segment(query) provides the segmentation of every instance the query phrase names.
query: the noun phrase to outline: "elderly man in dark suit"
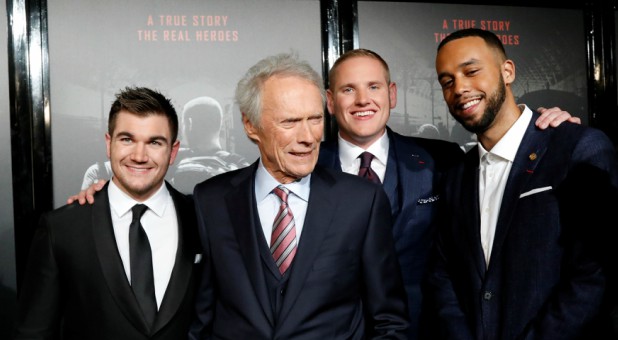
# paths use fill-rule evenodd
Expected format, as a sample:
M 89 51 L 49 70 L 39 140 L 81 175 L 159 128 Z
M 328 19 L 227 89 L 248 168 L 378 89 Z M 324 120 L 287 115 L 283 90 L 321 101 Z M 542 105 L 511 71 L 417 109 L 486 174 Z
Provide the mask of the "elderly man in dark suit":
M 478 29 L 467 29 L 452 33 L 439 44 L 436 60 L 436 70 L 449 111 L 467 129 L 477 135 L 478 145 L 468 152 L 463 164 L 448 177 L 447 190 L 441 201 L 445 204 L 435 253 L 431 260 L 427 295 L 438 323 L 434 329 L 436 339 L 547 339 L 613 339 L 607 320 L 612 301 L 608 289 L 615 289 L 615 282 L 608 281 L 609 273 L 615 270 L 615 258 L 609 258 L 607 245 L 615 246 L 615 239 L 603 241 L 615 233 L 616 225 L 608 202 L 615 202 L 618 183 L 618 169 L 615 150 L 610 140 L 600 130 L 567 123 L 542 132 L 533 125 L 539 115 L 523 104 L 516 104 L 511 88 L 515 78 L 515 64 L 507 56 L 499 38 L 491 32 Z
M 201 256 L 192 201 L 165 183 L 164 177 L 178 150 L 178 118 L 170 101 L 158 92 L 145 88 L 127 88 L 117 95 L 110 111 L 108 132 L 106 136 L 107 152 L 114 174 L 112 180 L 96 196 L 96 203 L 89 205 L 70 204 L 43 215 L 33 241 L 24 283 L 20 291 L 17 324 L 14 339 L 111 339 L 144 340 L 149 339 L 174 340 L 186 338 L 189 326 L 194 317 L 194 295 L 199 273 L 195 264 Z
M 236 93 L 247 136 L 258 145 L 260 159 L 247 168 L 219 175 L 197 185 L 194 194 L 199 228 L 205 253 L 204 271 L 197 301 L 198 320 L 192 328 L 191 339 L 404 339 L 408 325 L 405 293 L 391 233 L 391 219 L 388 199 L 380 186 L 354 176 L 316 166 L 323 131 L 324 99 L 322 80 L 309 65 L 288 54 L 266 57 L 250 69 L 238 85 Z

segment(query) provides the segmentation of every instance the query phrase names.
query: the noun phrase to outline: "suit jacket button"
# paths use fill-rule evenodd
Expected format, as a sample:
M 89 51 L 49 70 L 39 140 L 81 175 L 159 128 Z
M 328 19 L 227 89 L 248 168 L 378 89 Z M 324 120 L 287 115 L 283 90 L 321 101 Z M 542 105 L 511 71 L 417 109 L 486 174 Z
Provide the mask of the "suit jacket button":
M 492 292 L 488 291 L 485 291 L 483 294 L 483 299 L 486 300 L 491 300 L 491 299 L 493 296 Z

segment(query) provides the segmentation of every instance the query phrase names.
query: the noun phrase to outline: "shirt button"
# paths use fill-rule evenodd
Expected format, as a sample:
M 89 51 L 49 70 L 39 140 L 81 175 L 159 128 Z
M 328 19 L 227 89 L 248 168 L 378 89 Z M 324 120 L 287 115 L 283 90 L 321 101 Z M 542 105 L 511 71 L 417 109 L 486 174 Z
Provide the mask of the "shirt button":
M 491 299 L 493 296 L 493 294 L 489 291 L 485 291 L 483 294 L 483 299 L 486 300 L 491 300 Z
M 285 293 L 285 289 L 281 289 L 280 291 L 280 295 L 282 295 L 282 297 Z

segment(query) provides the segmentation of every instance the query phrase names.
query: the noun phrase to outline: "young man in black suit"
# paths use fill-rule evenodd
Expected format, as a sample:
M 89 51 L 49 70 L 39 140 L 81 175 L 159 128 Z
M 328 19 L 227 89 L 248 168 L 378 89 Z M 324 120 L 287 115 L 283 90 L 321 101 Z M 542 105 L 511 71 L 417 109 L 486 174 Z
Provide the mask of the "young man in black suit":
M 165 183 L 164 178 L 169 166 L 175 160 L 179 145 L 177 138 L 178 120 L 176 112 L 170 101 L 158 92 L 145 88 L 126 88 L 117 95 L 109 113 L 108 132 L 105 136 L 107 152 L 115 176 L 95 195 L 96 201 L 93 205 L 67 205 L 43 215 L 33 241 L 24 283 L 20 293 L 18 317 L 14 339 L 136 339 L 175 340 L 185 338 L 194 314 L 195 283 L 199 275 L 195 265 L 201 256 L 192 201 Z M 140 219 L 133 214 L 142 214 Z

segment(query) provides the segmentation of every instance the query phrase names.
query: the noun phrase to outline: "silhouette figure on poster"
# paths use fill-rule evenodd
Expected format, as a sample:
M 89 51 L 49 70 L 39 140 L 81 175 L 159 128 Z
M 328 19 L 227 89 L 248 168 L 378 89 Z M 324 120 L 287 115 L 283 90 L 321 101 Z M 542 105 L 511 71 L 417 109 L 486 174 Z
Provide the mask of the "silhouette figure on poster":
M 186 103 L 181 114 L 182 126 L 182 142 L 179 154 L 180 159 L 177 163 L 171 182 L 180 192 L 191 193 L 195 184 L 215 175 L 240 168 L 249 165 L 243 156 L 225 150 L 221 145 L 221 134 L 223 127 L 223 111 L 221 105 L 214 98 L 203 96 L 192 99 Z

